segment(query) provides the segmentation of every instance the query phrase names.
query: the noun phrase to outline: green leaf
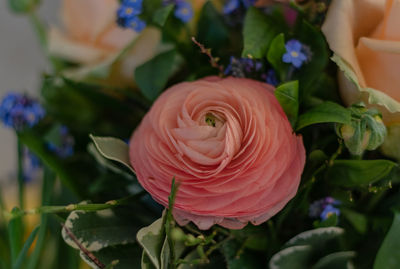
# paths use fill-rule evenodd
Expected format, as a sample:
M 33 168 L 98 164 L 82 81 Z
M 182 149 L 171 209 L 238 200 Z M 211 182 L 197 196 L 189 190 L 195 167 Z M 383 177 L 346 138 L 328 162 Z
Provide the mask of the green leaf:
M 323 245 L 328 241 L 335 239 L 343 235 L 344 231 L 342 228 L 336 227 L 329 227 L 325 228 L 320 228 L 303 232 L 297 235 L 288 241 L 285 245 L 285 247 L 296 246 L 300 246 L 309 245 L 315 247 L 313 248 L 318 248 Z
M 136 218 L 134 216 L 130 216 L 130 210 L 116 208 L 112 210 L 108 209 L 95 212 L 91 212 L 75 211 L 71 213 L 66 220 L 65 225 L 77 239 L 81 245 L 89 251 L 98 251 L 104 248 L 112 246 L 117 246 L 123 244 L 136 243 L 136 233 L 142 223 Z M 80 247 L 72 240 L 63 228 L 62 235 L 64 240 L 67 244 L 76 249 Z
M 341 211 L 342 215 L 347 219 L 360 234 L 364 234 L 367 232 L 368 226 L 368 218 L 364 215 L 355 211 L 345 208 L 344 207 Z
M 129 157 L 129 148 L 128 144 L 123 141 L 122 140 L 110 137 L 98 137 L 91 135 L 89 136 L 93 141 L 97 149 L 101 155 L 110 160 L 116 161 L 124 165 L 128 168 L 134 173 L 136 173 L 130 164 Z
M 220 12 L 216 9 L 211 1 L 207 1 L 204 5 L 201 11 L 199 18 L 197 29 L 198 29 L 197 40 L 201 43 L 205 45 L 206 47 L 213 48 L 213 50 L 217 50 L 222 47 L 223 49 L 229 40 L 229 32 L 226 25 L 221 17 Z
M 285 81 L 286 73 L 288 69 L 289 65 L 288 64 L 283 62 L 282 59 L 283 56 L 286 52 L 285 41 L 284 34 L 282 33 L 278 35 L 272 40 L 272 41 L 267 54 L 267 59 L 279 76 L 281 81 Z
M 305 127 L 313 124 L 322 123 L 336 123 L 351 124 L 351 113 L 349 110 L 338 104 L 328 101 L 309 110 L 303 114 L 299 116 L 296 129 L 299 130 Z
M 294 246 L 286 248 L 275 254 L 271 259 L 269 263 L 269 269 L 306 269 L 310 268 L 310 261 L 312 257 L 313 252 L 311 246 L 304 245 L 306 246 Z
M 350 260 L 356 256 L 356 253 L 352 251 L 344 251 L 342 252 L 338 252 L 330 254 L 320 259 L 313 267 L 313 269 L 331 269 L 346 268 L 351 269 L 349 268 L 354 268 Z
M 24 232 L 22 219 L 21 217 L 17 217 L 11 219 L 8 225 L 8 231 L 10 244 L 11 258 L 12 264 L 16 264 L 15 263 L 17 259 L 18 255 L 22 248 L 23 236 Z M 17 214 L 22 210 L 18 209 L 20 208 L 14 207 L 11 213 Z
M 17 258 L 15 263 L 12 268 L 13 269 L 17 269 L 22 268 L 23 262 L 24 262 L 29 249 L 31 246 L 39 230 L 39 226 L 32 231 L 25 243 Z
M 108 265 L 107 268 L 120 269 L 124 269 L 139 268 L 141 261 L 141 247 L 137 244 L 128 244 L 124 245 L 120 245 L 103 248 L 98 251 L 91 252 L 102 264 Z M 92 266 L 92 268 L 98 268 L 82 251 L 80 253 L 81 258 L 88 264 Z
M 141 265 L 141 269 L 154 269 L 157 267 L 155 267 L 146 253 L 145 249 L 144 251 L 143 249 L 142 256 Z
M 153 22 L 162 27 L 164 25 L 172 11 L 174 7 L 174 5 L 173 4 L 169 4 L 169 5 L 162 7 L 155 11 L 153 18 Z
M 388 160 L 335 160 L 332 165 L 327 171 L 326 176 L 332 184 L 350 188 L 351 187 L 363 186 L 371 184 L 377 181 L 382 179 L 389 174 L 392 169 L 396 166 L 396 163 Z
M 293 82 L 289 82 L 282 84 L 278 87 L 276 89 L 274 93 L 275 96 L 278 100 L 285 112 L 293 128 L 296 124 L 297 119 L 298 115 L 299 106 L 298 95 L 298 81 L 291 81 Z
M 325 38 L 321 31 L 306 21 L 304 19 L 300 26 L 300 28 L 295 31 L 299 38 L 302 43 L 310 48 L 312 55 L 311 61 L 303 65 L 297 74 L 296 79 L 298 77 L 301 89 L 301 97 L 304 97 L 308 93 L 308 89 L 310 89 L 316 80 L 320 77 L 322 72 L 328 63 L 329 61 L 329 57 L 328 48 L 326 43 Z
M 165 232 L 163 228 L 164 222 L 164 216 L 154 222 L 149 226 L 143 228 L 139 230 L 136 237 L 138 242 L 143 248 L 145 253 L 151 262 L 152 262 L 156 269 L 160 269 L 161 267 L 160 258 L 161 252 L 165 239 Z
M 117 164 L 116 164 L 110 160 L 105 158 L 97 149 L 93 142 L 87 145 L 87 151 L 93 156 L 100 165 L 109 169 L 115 173 L 119 174 L 123 176 L 128 179 L 134 179 L 134 177 L 131 173 L 127 172 L 123 169 Z
M 266 56 L 269 46 L 274 38 L 279 32 L 277 27 L 277 23 L 268 16 L 258 9 L 254 7 L 250 7 L 247 11 L 246 16 L 244 22 L 243 32 L 244 42 L 244 47 L 242 53 L 242 57 L 246 57 L 250 56 L 257 59 L 260 59 Z
M 400 212 L 396 211 L 392 225 L 381 246 L 376 257 L 374 264 L 374 269 L 391 269 L 400 268 L 400 239 L 399 241 L 400 235 Z
M 150 100 L 155 100 L 160 93 L 166 85 L 170 76 L 174 74 L 181 63 L 181 59 L 176 51 L 177 50 L 171 50 L 160 54 L 156 56 L 147 62 L 138 67 L 135 71 L 135 79 L 141 91 L 146 98 Z

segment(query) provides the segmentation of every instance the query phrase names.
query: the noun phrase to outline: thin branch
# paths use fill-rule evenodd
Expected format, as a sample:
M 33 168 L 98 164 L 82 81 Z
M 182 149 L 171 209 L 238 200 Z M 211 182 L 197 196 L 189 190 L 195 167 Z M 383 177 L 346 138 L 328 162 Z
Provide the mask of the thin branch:
M 78 240 L 72 232 L 62 223 L 61 224 L 61 225 L 67 234 L 71 239 L 79 248 L 86 256 L 88 258 L 97 266 L 101 269 L 105 269 L 107 267 L 102 263 L 95 257 L 93 253 L 92 253 L 84 247 L 83 246 Z
M 218 64 L 219 58 L 217 58 L 213 57 L 211 53 L 211 49 L 207 49 L 204 45 L 198 42 L 195 38 L 196 37 L 192 37 L 192 41 L 199 47 L 201 52 L 209 57 L 209 61 L 212 67 L 217 68 L 220 72 L 222 75 L 224 72 L 224 67 Z

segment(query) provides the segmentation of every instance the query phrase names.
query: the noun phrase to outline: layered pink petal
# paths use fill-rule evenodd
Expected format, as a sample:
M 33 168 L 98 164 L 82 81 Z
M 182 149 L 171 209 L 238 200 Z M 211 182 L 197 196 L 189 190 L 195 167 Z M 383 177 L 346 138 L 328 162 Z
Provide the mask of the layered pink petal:
M 260 224 L 278 212 L 296 193 L 305 161 L 305 152 L 301 137 L 294 134 L 285 114 L 273 94 L 273 86 L 247 79 L 228 78 L 222 79 L 213 77 L 197 81 L 178 84 L 161 95 L 132 136 L 130 146 L 130 159 L 141 185 L 160 203 L 166 206 L 173 176 L 180 184 L 175 204 L 174 213 L 177 222 L 183 225 L 190 221 L 194 222 L 200 229 L 207 229 L 215 224 L 234 229 L 242 228 L 249 222 Z

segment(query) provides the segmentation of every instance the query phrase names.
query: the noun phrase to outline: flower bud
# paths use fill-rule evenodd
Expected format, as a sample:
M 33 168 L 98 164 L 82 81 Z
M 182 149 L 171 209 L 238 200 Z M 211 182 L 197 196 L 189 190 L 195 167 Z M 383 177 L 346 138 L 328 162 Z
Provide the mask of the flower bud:
M 9 6 L 12 11 L 16 13 L 27 13 L 31 11 L 39 4 L 40 0 L 8 0 Z
M 384 141 L 387 132 L 381 116 L 378 110 L 374 109 L 367 109 L 363 103 L 358 103 L 349 108 L 351 112 L 352 118 L 350 124 L 340 124 L 336 125 L 336 131 L 339 137 L 343 139 L 346 146 L 352 155 L 361 155 L 366 150 L 374 150 L 380 146 Z

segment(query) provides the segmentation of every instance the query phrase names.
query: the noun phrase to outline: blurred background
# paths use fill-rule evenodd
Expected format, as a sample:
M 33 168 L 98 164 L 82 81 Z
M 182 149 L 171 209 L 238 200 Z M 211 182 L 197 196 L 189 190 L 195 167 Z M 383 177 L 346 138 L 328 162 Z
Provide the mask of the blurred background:
M 48 66 L 37 38 L 29 21 L 26 16 L 12 14 L 7 5 L 7 1 L 0 1 L 0 98 L 10 91 L 23 92 L 29 93 L 30 95 L 37 96 L 40 85 L 40 75 L 45 72 Z M 2 185 L 16 183 L 16 141 L 14 131 L 6 128 L 0 124 L 0 181 Z M 41 17 L 45 19 L 45 22 L 57 23 L 58 10 L 61 4 L 61 0 L 43 0 L 39 13 Z

